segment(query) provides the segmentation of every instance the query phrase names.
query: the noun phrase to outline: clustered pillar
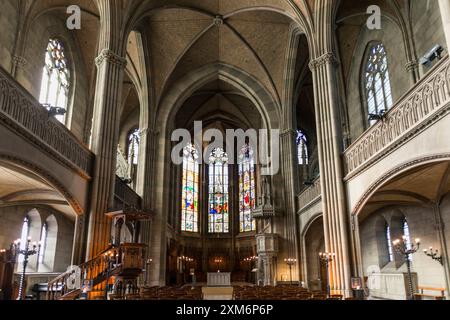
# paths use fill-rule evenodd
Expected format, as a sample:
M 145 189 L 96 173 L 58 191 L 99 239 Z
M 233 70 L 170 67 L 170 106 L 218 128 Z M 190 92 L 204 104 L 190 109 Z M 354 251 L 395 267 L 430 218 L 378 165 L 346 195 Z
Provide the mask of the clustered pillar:
M 326 251 L 337 254 L 330 267 L 330 277 L 331 289 L 339 291 L 349 296 L 350 272 L 350 265 L 348 236 L 348 220 L 346 212 L 341 155 L 341 145 L 339 125 L 339 114 L 336 81 L 337 60 L 333 53 L 326 53 L 312 60 L 310 64 L 310 68 L 313 74 L 318 142 L 318 149 L 321 177 L 321 187 L 324 223 L 325 243 Z
M 286 242 L 287 246 L 285 251 L 287 255 L 286 258 L 296 259 L 296 261 L 301 261 L 298 256 L 297 226 L 296 217 L 296 207 L 295 203 L 296 199 L 296 192 L 298 191 L 297 182 L 298 181 L 297 174 L 297 170 L 295 163 L 295 159 L 296 149 L 295 144 L 296 132 L 292 129 L 284 132 L 281 136 L 281 149 L 284 156 L 282 161 L 282 167 L 286 194 L 285 201 L 286 214 L 285 225 Z M 293 281 L 300 275 L 299 274 L 298 262 L 292 267 L 293 271 Z
M 92 140 L 92 150 L 96 155 L 93 178 L 91 193 L 91 205 L 89 218 L 88 245 L 87 257 L 92 258 L 102 251 L 106 249 L 110 241 L 111 230 L 110 223 L 105 215 L 112 205 L 114 189 L 117 152 L 120 104 L 124 71 L 126 64 L 126 59 L 109 49 L 103 49 L 96 60 L 96 64 L 98 69 L 94 110 Z

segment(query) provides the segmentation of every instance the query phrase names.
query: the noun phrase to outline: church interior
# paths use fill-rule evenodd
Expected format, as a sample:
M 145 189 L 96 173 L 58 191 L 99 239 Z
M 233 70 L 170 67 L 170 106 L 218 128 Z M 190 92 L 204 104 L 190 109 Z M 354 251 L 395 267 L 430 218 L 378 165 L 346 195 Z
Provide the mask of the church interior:
M 0 231 L 0 300 L 447 300 L 450 295 L 450 121 L 450 0 L 5 0 L 0 0 Z M 190 137 L 182 145 L 180 136 Z

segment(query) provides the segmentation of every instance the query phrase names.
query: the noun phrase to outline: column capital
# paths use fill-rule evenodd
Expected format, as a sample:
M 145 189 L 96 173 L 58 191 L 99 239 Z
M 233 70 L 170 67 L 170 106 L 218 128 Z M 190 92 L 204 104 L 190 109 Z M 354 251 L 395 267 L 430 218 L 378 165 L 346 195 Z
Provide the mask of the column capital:
M 327 64 L 331 64 L 336 65 L 340 63 L 334 53 L 330 52 L 328 52 L 310 61 L 309 66 L 310 70 L 313 72 L 317 69 Z
M 416 60 L 411 60 L 413 61 L 408 61 L 405 65 L 405 67 L 404 65 L 406 71 L 409 72 L 414 70 L 418 68 L 418 64 Z
M 109 49 L 103 49 L 99 55 L 95 60 L 95 64 L 98 66 L 102 65 L 105 61 L 121 68 L 125 68 L 127 64 L 127 60 Z
M 28 62 L 27 61 L 24 57 L 18 55 L 14 55 L 13 57 L 13 61 L 17 67 L 21 68 L 25 67 Z
M 288 136 L 294 136 L 294 138 L 297 134 L 296 130 L 292 129 L 285 129 L 287 130 L 283 130 L 282 134 L 281 132 L 281 137 L 282 139 Z

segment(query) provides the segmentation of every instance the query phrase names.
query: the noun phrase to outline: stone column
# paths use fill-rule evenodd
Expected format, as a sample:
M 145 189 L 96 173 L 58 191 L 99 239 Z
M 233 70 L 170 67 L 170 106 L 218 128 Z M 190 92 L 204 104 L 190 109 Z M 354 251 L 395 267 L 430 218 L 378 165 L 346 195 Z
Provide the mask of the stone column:
M 112 205 L 114 190 L 116 162 L 120 114 L 119 114 L 122 90 L 124 71 L 126 64 L 126 59 L 109 49 L 103 49 L 96 60 L 97 69 L 97 78 L 94 105 L 93 127 L 92 134 L 92 150 L 96 156 L 91 192 L 91 206 L 89 216 L 88 235 L 87 258 L 92 258 L 107 247 L 110 241 L 111 232 L 110 221 L 106 218 L 105 214 Z
M 298 173 L 296 163 L 296 159 L 297 149 L 295 143 L 296 133 L 293 129 L 284 131 L 281 136 L 282 164 L 283 175 L 284 179 L 286 216 L 285 223 L 285 232 L 286 238 L 284 242 L 286 244 L 283 250 L 283 256 L 278 263 L 283 263 L 285 258 L 293 258 L 297 260 L 296 264 L 292 266 L 292 280 L 296 282 L 299 278 L 299 264 L 300 260 L 298 254 L 299 253 L 298 244 L 296 204 L 296 199 L 298 188 Z
M 142 198 L 142 204 L 144 211 L 151 212 L 153 208 L 153 199 L 154 177 L 155 144 L 158 136 L 156 132 L 147 128 L 141 129 L 139 153 L 139 157 L 137 177 L 137 192 Z M 150 248 L 151 248 L 151 236 L 152 221 L 143 221 L 141 227 L 141 233 L 140 242 L 147 245 L 146 258 L 154 260 L 154 257 L 151 256 Z M 146 285 L 149 285 L 150 276 L 146 276 Z
M 313 75 L 318 144 L 318 150 L 320 169 L 321 189 L 323 210 L 325 241 L 326 251 L 335 253 L 336 257 L 330 268 L 330 277 L 331 289 L 341 291 L 347 295 L 350 295 L 350 264 L 348 238 L 348 218 L 346 212 L 346 200 L 344 191 L 342 162 L 341 158 L 342 148 L 339 121 L 339 103 L 336 82 L 336 69 L 337 61 L 334 54 L 329 52 L 317 57 L 311 61 L 310 68 Z
M 446 39 L 446 45 L 448 51 L 450 47 L 450 1 L 446 0 L 439 0 L 439 4 L 444 31 Z

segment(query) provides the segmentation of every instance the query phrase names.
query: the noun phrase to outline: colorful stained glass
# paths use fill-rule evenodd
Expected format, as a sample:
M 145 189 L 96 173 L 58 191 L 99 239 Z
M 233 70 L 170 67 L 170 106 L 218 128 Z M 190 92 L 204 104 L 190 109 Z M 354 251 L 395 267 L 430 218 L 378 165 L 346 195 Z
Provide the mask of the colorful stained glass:
M 182 203 L 181 226 L 181 231 L 192 232 L 198 232 L 198 214 L 199 194 L 198 190 L 199 184 L 199 171 L 198 154 L 194 145 L 189 145 L 184 149 L 183 168 L 182 193 Z
M 229 185 L 228 156 L 221 147 L 213 150 L 210 156 L 209 173 L 209 196 L 208 229 L 210 233 L 229 233 Z
M 256 205 L 255 186 L 255 168 L 253 151 L 247 143 L 241 150 L 239 157 L 239 190 L 240 194 L 239 198 L 240 204 L 240 232 L 249 232 L 257 230 L 255 221 L 252 217 L 252 212 Z

